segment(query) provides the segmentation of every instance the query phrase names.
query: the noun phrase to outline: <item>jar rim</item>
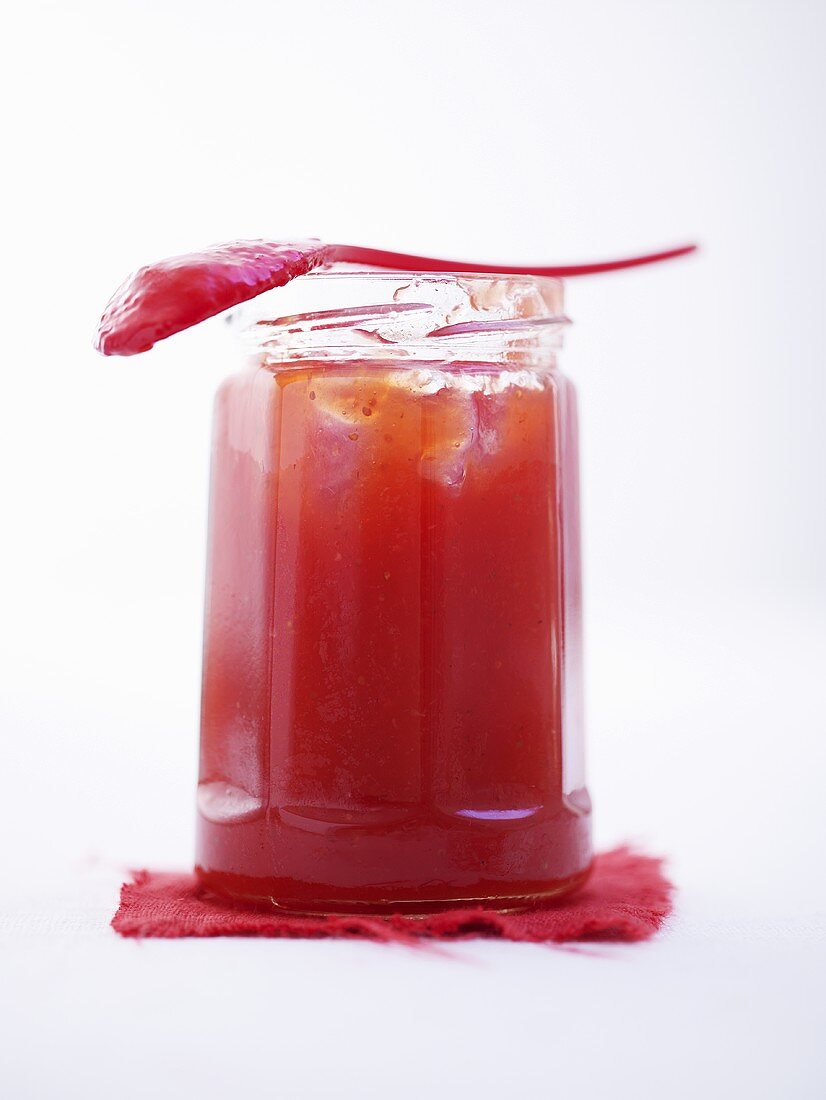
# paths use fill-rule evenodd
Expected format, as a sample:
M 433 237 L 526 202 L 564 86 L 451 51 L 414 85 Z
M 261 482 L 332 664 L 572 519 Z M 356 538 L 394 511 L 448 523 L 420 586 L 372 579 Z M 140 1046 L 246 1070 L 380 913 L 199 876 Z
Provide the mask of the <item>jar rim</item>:
M 563 311 L 563 285 L 560 279 L 544 276 L 451 272 L 407 272 L 336 265 L 311 273 L 284 288 L 267 293 L 233 312 L 247 349 L 274 366 L 312 359 L 397 359 L 457 361 L 479 360 L 490 363 L 535 357 L 560 345 L 562 330 L 571 323 Z

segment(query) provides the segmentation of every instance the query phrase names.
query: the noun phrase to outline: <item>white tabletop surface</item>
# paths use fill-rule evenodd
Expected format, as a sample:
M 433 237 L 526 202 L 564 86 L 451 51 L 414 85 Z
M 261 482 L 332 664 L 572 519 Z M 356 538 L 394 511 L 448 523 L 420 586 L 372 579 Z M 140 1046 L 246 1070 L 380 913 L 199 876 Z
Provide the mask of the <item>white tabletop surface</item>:
M 594 631 L 603 649 L 591 648 L 591 768 L 600 844 L 628 837 L 669 855 L 679 891 L 676 915 L 653 943 L 570 948 L 478 941 L 422 949 L 343 941 L 124 941 L 108 928 L 127 865 L 186 866 L 189 848 L 193 738 L 177 737 L 158 760 L 159 729 L 142 743 L 129 737 L 158 700 L 137 700 L 114 744 L 107 744 L 102 726 L 122 701 L 65 690 L 63 720 L 36 691 L 36 678 L 16 684 L 10 701 L 26 740 L 5 743 L 20 780 L 4 790 L 4 869 L 0 918 L 4 1094 L 19 1100 L 48 1098 L 273 1096 L 299 1100 L 333 1097 L 724 1097 L 817 1097 L 824 1089 L 823 1025 L 826 928 L 822 867 L 821 746 L 816 730 L 825 636 L 805 613 L 773 614 L 771 635 L 796 639 L 764 660 L 764 636 L 740 609 L 740 634 L 727 636 L 723 619 L 709 635 L 685 611 L 681 641 L 664 650 L 639 622 L 633 644 L 617 647 L 606 624 Z M 160 713 L 176 718 L 170 699 Z

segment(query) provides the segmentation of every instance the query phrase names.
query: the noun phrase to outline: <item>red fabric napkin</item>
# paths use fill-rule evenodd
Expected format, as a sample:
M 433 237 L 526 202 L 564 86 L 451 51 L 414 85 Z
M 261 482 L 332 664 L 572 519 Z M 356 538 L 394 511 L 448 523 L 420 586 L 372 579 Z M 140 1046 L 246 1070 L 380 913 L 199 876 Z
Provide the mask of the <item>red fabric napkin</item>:
M 596 856 L 592 874 L 584 887 L 570 899 L 545 903 L 520 913 L 501 913 L 474 907 L 418 917 L 396 914 L 385 917 L 353 915 L 294 916 L 272 911 L 238 906 L 201 891 L 193 874 L 139 871 L 122 887 L 120 904 L 111 925 L 121 936 L 170 938 L 191 937 L 241 936 L 308 938 L 331 937 L 364 938 L 388 942 L 409 942 L 426 938 L 449 939 L 493 937 L 526 942 L 604 941 L 631 942 L 649 939 L 661 926 L 671 911 L 672 885 L 663 872 L 661 859 L 620 847 Z

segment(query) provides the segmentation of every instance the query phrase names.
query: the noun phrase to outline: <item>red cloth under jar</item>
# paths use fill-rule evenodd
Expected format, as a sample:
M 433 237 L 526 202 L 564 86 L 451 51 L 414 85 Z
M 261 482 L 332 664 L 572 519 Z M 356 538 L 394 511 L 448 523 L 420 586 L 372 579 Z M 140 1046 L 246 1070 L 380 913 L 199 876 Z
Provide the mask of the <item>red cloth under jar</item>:
M 234 936 L 278 938 L 365 938 L 387 942 L 409 942 L 428 938 L 445 939 L 492 937 L 534 943 L 595 942 L 639 942 L 653 937 L 671 912 L 672 887 L 662 870 L 662 860 L 621 847 L 595 857 L 591 876 L 585 886 L 572 896 L 536 902 L 531 909 L 516 913 L 464 907 L 424 916 L 345 914 L 302 916 L 237 904 L 204 892 L 193 875 L 142 871 L 122 887 L 120 906 L 111 924 L 122 937 L 163 938 Z

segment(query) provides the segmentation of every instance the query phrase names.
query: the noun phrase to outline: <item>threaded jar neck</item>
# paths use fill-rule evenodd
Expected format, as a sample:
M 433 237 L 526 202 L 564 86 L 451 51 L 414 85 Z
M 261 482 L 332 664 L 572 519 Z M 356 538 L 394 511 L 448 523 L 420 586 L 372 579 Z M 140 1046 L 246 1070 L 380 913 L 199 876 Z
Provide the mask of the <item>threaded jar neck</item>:
M 570 323 L 563 313 L 563 288 L 561 280 L 526 276 L 469 275 L 362 270 L 342 265 L 312 274 L 242 305 L 230 317 L 248 354 L 259 364 L 278 370 L 307 361 L 405 363 L 484 368 L 496 363 L 523 369 L 553 369 L 565 327 Z

